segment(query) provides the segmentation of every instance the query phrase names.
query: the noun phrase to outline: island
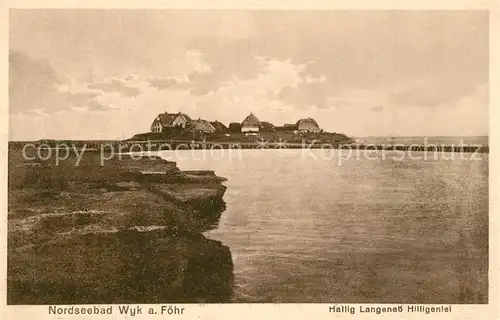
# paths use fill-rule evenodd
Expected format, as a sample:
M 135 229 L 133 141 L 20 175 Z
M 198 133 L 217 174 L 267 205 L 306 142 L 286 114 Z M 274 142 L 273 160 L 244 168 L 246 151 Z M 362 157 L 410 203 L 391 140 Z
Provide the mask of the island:
M 201 118 L 193 119 L 186 114 L 180 112 L 176 113 L 165 112 L 158 115 L 153 121 L 150 128 L 150 132 L 140 133 L 125 141 L 135 143 L 141 143 L 145 141 L 160 142 L 167 142 L 176 147 L 183 143 L 190 141 L 197 143 L 204 143 L 207 147 L 215 146 L 219 148 L 226 149 L 235 147 L 244 149 L 253 148 L 305 148 L 328 143 L 335 147 L 354 144 L 355 140 L 341 133 L 330 133 L 321 129 L 317 121 L 310 117 L 297 120 L 295 123 L 288 123 L 278 126 L 268 121 L 261 121 L 252 112 L 241 122 L 232 122 L 227 126 L 218 120 L 210 121 Z
M 72 148 L 99 151 L 103 154 L 112 154 L 124 152 L 141 153 L 172 150 L 225 149 L 332 149 L 349 150 L 419 152 L 445 153 L 449 152 L 466 153 L 489 153 L 489 146 L 485 144 L 455 144 L 451 143 L 431 144 L 424 142 L 403 144 L 393 141 L 391 136 L 383 142 L 372 143 L 335 132 L 328 132 L 321 128 L 316 120 L 310 117 L 300 119 L 293 123 L 288 123 L 278 126 L 268 121 L 260 121 L 252 112 L 241 122 L 231 122 L 227 126 L 218 120 L 210 121 L 201 118 L 195 119 L 181 112 L 173 113 L 164 112 L 155 117 L 150 127 L 150 131 L 136 134 L 127 139 L 101 140 L 77 140 L 43 139 L 35 141 L 10 141 L 9 145 L 19 149 L 28 148 L 41 150 L 63 148 L 67 154 Z

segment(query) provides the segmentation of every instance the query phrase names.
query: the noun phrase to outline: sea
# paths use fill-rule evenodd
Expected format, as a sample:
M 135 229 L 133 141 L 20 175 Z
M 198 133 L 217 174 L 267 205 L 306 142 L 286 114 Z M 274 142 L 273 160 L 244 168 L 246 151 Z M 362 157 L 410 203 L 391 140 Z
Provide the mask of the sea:
M 393 137 L 387 136 L 379 137 L 381 136 L 363 136 L 361 137 L 355 137 L 355 140 L 367 144 L 391 144 L 414 145 L 432 145 L 430 144 L 441 146 L 458 146 L 462 145 L 469 146 L 488 146 L 489 142 L 489 136 L 415 136 L 397 136 Z
M 471 155 L 445 154 L 430 157 L 418 152 L 405 156 L 394 151 L 372 152 L 369 157 L 349 155 L 347 150 L 312 150 L 282 149 L 278 150 L 191 150 L 158 152 L 163 158 L 175 161 L 182 170 L 214 170 L 217 175 L 227 178 L 224 198 L 227 207 L 216 227 L 206 232 L 206 237 L 220 241 L 230 249 L 234 266 L 233 302 L 332 303 L 488 303 L 488 154 Z

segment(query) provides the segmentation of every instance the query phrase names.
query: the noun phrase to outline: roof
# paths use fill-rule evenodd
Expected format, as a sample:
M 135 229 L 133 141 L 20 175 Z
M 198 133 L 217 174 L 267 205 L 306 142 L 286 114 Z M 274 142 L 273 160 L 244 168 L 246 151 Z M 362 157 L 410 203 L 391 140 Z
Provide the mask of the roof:
M 192 120 L 187 115 L 180 112 L 176 113 L 170 113 L 166 112 L 158 115 L 159 120 L 163 127 L 164 126 L 172 126 L 176 118 L 180 116 L 183 116 L 188 122 Z
M 159 122 L 164 126 L 168 126 L 173 124 L 173 122 L 177 116 L 177 114 L 169 114 L 166 112 L 162 114 L 159 114 L 158 116 Z
M 310 118 L 305 118 L 297 121 L 296 125 L 300 128 L 302 126 L 306 126 L 319 128 L 319 126 L 317 122 L 314 119 Z
M 262 128 L 271 129 L 275 127 L 272 123 L 267 121 L 262 121 L 264 122 L 260 122 L 260 125 Z
M 179 112 L 178 115 L 180 115 L 184 117 L 185 117 L 185 119 L 189 122 L 193 120 L 186 114 Z
M 206 120 L 200 119 L 196 119 L 198 120 L 192 120 L 191 123 L 192 128 L 199 131 L 204 131 L 213 132 L 216 130 L 214 126 L 209 122 Z
M 249 113 L 251 114 L 247 116 L 242 123 L 242 127 L 258 127 L 260 123 L 259 119 L 252 113 Z
M 211 121 L 210 123 L 216 130 L 223 131 L 227 131 L 228 129 L 224 124 L 219 121 Z
M 267 121 L 260 122 L 261 125 L 266 126 L 270 126 L 274 127 L 274 126 L 271 122 Z

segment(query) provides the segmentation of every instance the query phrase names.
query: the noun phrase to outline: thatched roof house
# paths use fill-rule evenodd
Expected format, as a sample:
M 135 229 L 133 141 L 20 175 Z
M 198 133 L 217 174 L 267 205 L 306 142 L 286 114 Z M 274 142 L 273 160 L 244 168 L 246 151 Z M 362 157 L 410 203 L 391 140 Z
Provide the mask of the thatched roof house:
M 275 131 L 275 127 L 272 123 L 267 121 L 262 121 L 264 122 L 260 122 L 259 128 L 260 126 L 260 131 L 265 132 L 273 132 Z
M 296 125 L 297 129 L 298 130 L 302 132 L 320 132 L 321 130 L 318 124 L 314 119 L 310 118 L 305 118 L 297 121 Z
M 210 124 L 215 128 L 215 132 L 218 133 L 227 133 L 229 129 L 222 123 L 221 122 L 216 120 L 217 121 L 211 121 Z
M 249 114 L 244 120 L 241 125 L 241 132 L 259 132 L 260 122 L 258 118 L 252 113 Z
M 151 127 L 151 132 L 162 132 L 166 128 L 176 128 L 174 127 L 186 128 L 191 121 L 190 117 L 188 115 L 181 113 L 170 113 L 166 112 L 158 115 L 153 121 Z
M 191 130 L 196 131 L 202 133 L 213 133 L 217 130 L 216 129 L 209 121 L 201 119 L 196 119 L 198 120 L 192 120 L 190 124 L 190 126 Z

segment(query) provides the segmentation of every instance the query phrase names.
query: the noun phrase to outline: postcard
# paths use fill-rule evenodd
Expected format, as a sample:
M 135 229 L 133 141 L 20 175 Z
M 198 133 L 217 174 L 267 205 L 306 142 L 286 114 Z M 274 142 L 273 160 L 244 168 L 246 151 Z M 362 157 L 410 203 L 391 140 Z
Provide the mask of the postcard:
M 497 280 L 498 208 L 495 158 L 495 86 L 498 82 L 498 45 L 494 41 L 499 22 L 499 7 L 488 3 L 408 3 L 200 2 L 85 2 L 54 1 L 42 4 L 22 1 L 4 4 L 5 61 L 2 74 L 5 78 L 1 159 L 3 234 L 5 256 L 3 288 L 5 319 L 160 319 L 164 317 L 216 319 L 248 318 L 322 319 L 364 317 L 467 319 L 474 316 L 493 320 L 499 316 L 495 303 Z

